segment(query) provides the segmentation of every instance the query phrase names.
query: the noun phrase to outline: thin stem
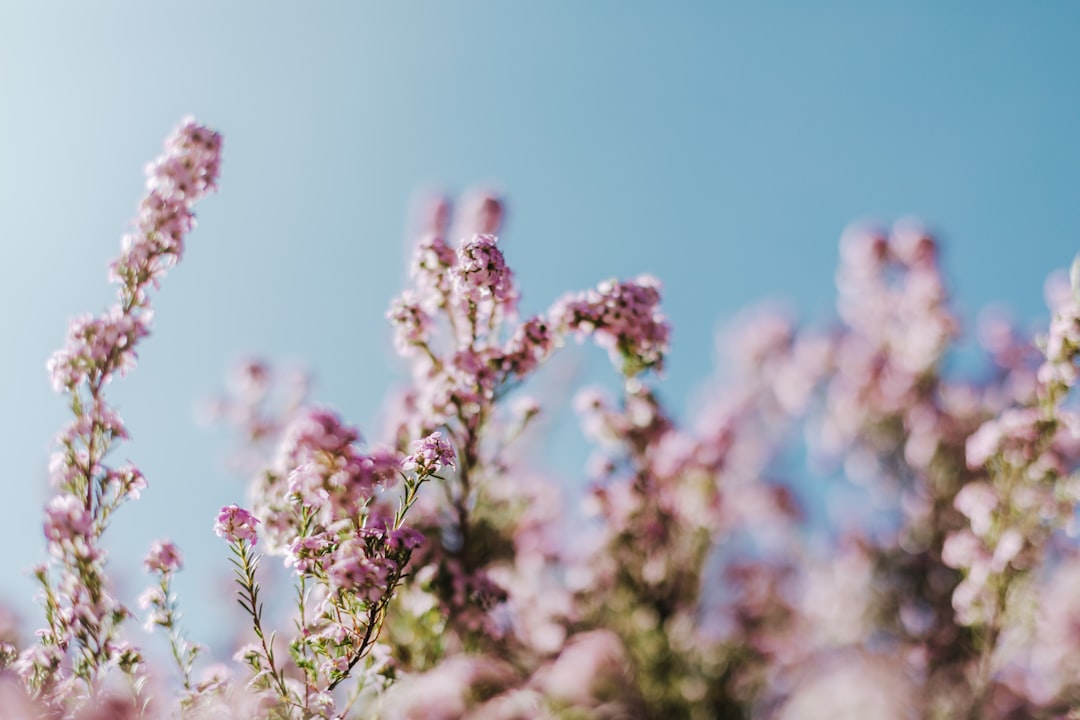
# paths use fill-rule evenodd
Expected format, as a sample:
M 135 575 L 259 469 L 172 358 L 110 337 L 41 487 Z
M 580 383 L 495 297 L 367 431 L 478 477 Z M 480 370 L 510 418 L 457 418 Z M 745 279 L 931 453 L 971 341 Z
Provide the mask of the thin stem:
M 191 666 L 194 659 L 194 655 L 181 634 L 177 621 L 178 620 L 171 594 L 171 573 L 165 572 L 161 574 L 160 587 L 164 601 L 163 609 L 165 613 L 163 625 L 168 632 L 168 637 L 171 653 L 181 674 L 184 688 L 188 691 L 192 691 L 191 676 Z
M 239 559 L 237 566 L 237 581 L 243 591 L 238 602 L 252 618 L 254 632 L 261 643 L 264 657 L 269 666 L 270 675 L 274 678 L 281 700 L 286 703 L 290 703 L 289 693 L 285 684 L 283 674 L 275 665 L 272 647 L 272 637 L 269 643 L 261 623 L 262 607 L 258 600 L 259 587 L 254 576 L 258 561 L 257 557 L 253 559 L 249 552 L 250 548 L 246 540 L 240 539 L 231 547 Z
M 298 629 L 300 636 L 300 652 L 303 659 L 308 662 L 310 650 L 307 639 L 306 600 L 307 591 L 306 584 L 306 577 L 302 572 L 299 577 L 299 584 L 297 588 L 297 605 L 299 614 Z M 309 712 L 310 705 L 311 687 L 317 678 L 311 677 L 305 682 L 304 705 L 305 712 Z M 305 670 L 305 675 L 309 674 L 309 670 Z
M 377 624 L 381 627 L 382 612 L 386 604 L 384 599 L 369 609 L 365 632 L 359 648 L 350 660 L 342 676 L 331 682 L 327 687 L 327 691 L 332 691 L 343 681 L 350 676 L 352 670 L 359 661 L 365 656 L 369 644 L 373 639 L 372 634 Z M 390 583 L 391 588 L 396 583 Z M 387 595 L 391 594 L 388 589 Z

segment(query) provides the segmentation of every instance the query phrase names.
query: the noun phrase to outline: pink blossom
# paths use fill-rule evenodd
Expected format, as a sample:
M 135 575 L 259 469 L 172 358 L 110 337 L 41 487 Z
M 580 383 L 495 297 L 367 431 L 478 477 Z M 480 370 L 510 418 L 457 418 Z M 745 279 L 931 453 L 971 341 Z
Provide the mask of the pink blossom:
M 183 568 L 183 558 L 178 546 L 166 539 L 154 540 L 144 560 L 144 564 L 149 572 L 173 573 Z
M 431 325 L 432 319 L 424 309 L 413 291 L 407 291 L 395 300 L 387 316 L 395 330 L 394 341 L 399 354 L 407 356 L 415 352 L 416 347 L 427 343 Z
M 387 693 L 384 717 L 394 720 L 450 720 L 467 716 L 478 698 L 490 697 L 492 693 L 511 686 L 516 674 L 512 666 L 498 658 L 481 655 L 452 655 L 428 671 L 405 678 Z
M 455 291 L 468 303 L 478 303 L 489 298 L 499 303 L 508 305 L 512 309 L 516 299 L 516 291 L 514 287 L 512 273 L 506 263 L 502 253 L 497 246 L 497 238 L 492 235 L 474 235 L 471 239 L 461 245 L 457 253 L 457 262 L 453 270 L 453 282 Z
M 602 704 L 607 699 L 607 694 L 618 688 L 630 688 L 632 681 L 628 676 L 626 651 L 617 634 L 606 630 L 594 630 L 573 636 L 555 660 L 541 670 L 539 674 L 541 687 L 548 696 L 573 707 L 594 707 Z
M 407 551 L 411 551 L 419 547 L 424 543 L 425 539 L 424 535 L 416 529 L 406 526 L 402 526 L 389 532 L 386 541 L 388 550 L 394 552 Z
M 145 312 L 136 316 L 127 313 L 119 306 L 113 306 L 104 316 L 97 318 L 87 315 L 81 316 L 71 321 L 66 346 L 55 353 L 48 363 L 54 389 L 59 392 L 89 381 L 108 382 L 116 371 L 123 375 L 135 365 L 134 345 L 141 339 L 149 334 L 150 312 Z
M 458 223 L 455 225 L 453 237 L 464 237 L 475 233 L 493 235 L 499 232 L 505 211 L 503 204 L 491 191 L 479 190 L 468 193 L 460 204 L 461 210 L 456 214 Z
M 56 495 L 46 507 L 45 536 L 51 542 L 56 543 L 69 542 L 79 538 L 85 538 L 90 532 L 92 525 L 92 517 L 81 500 L 69 494 Z
M 836 656 L 823 662 L 814 662 L 806 669 L 805 676 L 797 685 L 778 713 L 778 720 L 833 720 L 839 718 L 873 718 L 877 720 L 912 720 L 924 716 L 923 711 L 926 699 L 912 680 L 910 671 L 901 658 L 856 651 Z
M 591 336 L 597 344 L 607 349 L 613 361 L 629 375 L 635 375 L 646 369 L 662 369 L 670 338 L 670 326 L 659 309 L 660 283 L 651 276 L 643 275 L 631 281 L 605 281 L 594 290 L 564 297 L 553 308 L 551 313 L 557 325 L 579 334 Z
M 360 435 L 357 429 L 343 424 L 337 414 L 329 410 L 314 408 L 306 411 L 293 420 L 286 430 L 282 446 L 282 454 L 287 465 L 294 465 L 311 460 L 317 453 L 341 453 L 354 443 L 360 441 Z
M 998 493 L 988 484 L 983 482 L 972 482 L 965 485 L 957 494 L 954 500 L 954 506 L 969 519 L 972 529 L 977 536 L 984 537 L 990 531 L 994 510 L 998 507 L 999 501 Z
M 970 469 L 979 469 L 994 455 L 1004 450 L 1009 450 L 1007 460 L 1021 464 L 1039 434 L 1038 424 L 1042 418 L 1039 408 L 1007 409 L 1000 416 L 985 423 L 967 439 L 967 464 Z
M 160 587 L 154 586 L 148 588 L 141 593 L 137 601 L 140 607 L 144 609 L 149 609 L 152 607 L 163 606 L 167 600 Z
M 444 307 L 451 292 L 451 281 L 448 272 L 457 264 L 457 254 L 439 235 L 428 235 L 420 240 L 416 248 L 412 264 L 411 275 L 417 285 L 417 301 L 429 312 L 437 308 Z
M 57 439 L 59 443 L 73 445 L 88 437 L 94 432 L 106 433 L 110 439 L 128 439 L 128 433 L 123 421 L 115 410 L 107 405 L 102 398 L 98 398 L 91 403 L 89 407 L 85 408 L 83 413 L 77 416 L 68 427 L 61 432 Z
M 285 431 L 275 464 L 277 477 L 285 477 L 289 498 L 280 498 L 284 502 L 299 502 L 306 507 L 317 510 L 323 523 L 327 523 L 356 516 L 376 491 L 378 486 L 393 480 L 396 458 L 381 450 L 370 456 L 363 454 L 357 445 L 361 437 L 357 429 L 344 424 L 334 412 L 321 409 L 307 409 L 296 416 Z M 276 528 L 279 520 L 268 516 L 269 527 Z M 283 537 L 281 541 L 287 543 L 291 538 Z M 289 524 L 286 516 L 281 522 Z
M 455 467 L 455 453 L 453 447 L 447 440 L 443 439 L 441 431 L 436 431 L 412 444 L 413 453 L 405 458 L 402 462 L 402 468 L 407 471 L 416 470 L 420 472 L 429 474 L 437 472 L 443 467 Z
M 554 337 L 547 321 L 543 318 L 537 316 L 530 319 L 517 328 L 503 350 L 503 369 L 520 377 L 528 375 L 549 355 L 554 346 Z
M 119 495 L 124 496 L 132 500 L 137 500 L 140 496 L 141 490 L 145 489 L 148 485 L 141 471 L 135 466 L 129 464 L 118 468 L 108 469 L 106 476 L 105 484 L 115 486 Z
M 328 572 L 331 584 L 337 591 L 348 591 L 369 602 L 378 602 L 387 591 L 388 581 L 392 573 L 398 570 L 397 564 L 389 558 L 366 557 L 362 548 L 356 541 L 350 541 L 339 546 L 335 553 L 335 559 Z
M 1025 544 L 1024 536 L 1014 528 L 1009 528 L 999 538 L 991 560 L 991 570 L 996 573 L 1002 573 L 1023 548 Z
M 286 566 L 291 565 L 295 566 L 297 573 L 302 574 L 309 573 L 316 568 L 325 571 L 328 560 L 332 559 L 328 555 L 333 549 L 334 545 L 331 539 L 324 533 L 319 533 L 308 537 L 296 538 L 290 546 L 285 561 Z
M 987 552 L 982 541 L 971 532 L 966 529 L 949 534 L 945 541 L 942 550 L 942 562 L 949 567 L 960 569 L 971 568 L 977 560 L 986 556 Z
M 258 539 L 255 526 L 259 523 L 258 519 L 245 510 L 234 504 L 221 508 L 214 529 L 216 534 L 232 543 L 247 541 L 252 545 L 256 544 Z

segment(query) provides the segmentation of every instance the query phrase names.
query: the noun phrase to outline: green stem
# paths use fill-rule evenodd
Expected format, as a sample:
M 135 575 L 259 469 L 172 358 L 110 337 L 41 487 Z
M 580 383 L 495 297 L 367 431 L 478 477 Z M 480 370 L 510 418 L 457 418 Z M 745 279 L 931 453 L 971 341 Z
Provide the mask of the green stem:
M 239 559 L 239 563 L 234 562 L 237 566 L 237 581 L 243 590 L 238 601 L 252 619 L 254 631 L 261 643 L 264 657 L 269 667 L 270 675 L 274 678 L 281 701 L 287 704 L 291 703 L 283 674 L 275 665 L 271 638 L 269 642 L 261 624 L 262 606 L 258 600 L 259 587 L 256 581 L 255 574 L 259 558 L 252 558 L 247 541 L 240 539 L 231 547 Z

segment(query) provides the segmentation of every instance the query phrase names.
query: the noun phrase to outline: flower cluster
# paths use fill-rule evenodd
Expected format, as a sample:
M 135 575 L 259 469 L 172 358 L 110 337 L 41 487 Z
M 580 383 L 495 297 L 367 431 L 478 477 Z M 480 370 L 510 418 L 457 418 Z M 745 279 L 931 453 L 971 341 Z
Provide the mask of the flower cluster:
M 421 469 L 432 474 L 445 467 L 453 468 L 455 455 L 453 448 L 449 442 L 441 437 L 441 432 L 435 431 L 430 435 L 413 443 L 413 453 L 404 459 L 402 465 L 405 470 L 414 470 Z
M 670 326 L 659 309 L 660 283 L 653 276 L 644 275 L 632 281 L 617 282 L 613 280 L 602 282 L 596 289 L 565 297 L 554 314 L 559 326 L 591 337 L 600 345 L 608 350 L 614 363 L 628 375 L 635 375 L 647 369 L 661 370 L 670 339 Z
M 1025 406 L 1008 408 L 985 422 L 966 439 L 966 465 L 977 476 L 957 493 L 953 505 L 966 518 L 966 526 L 950 534 L 943 548 L 943 561 L 964 573 L 964 580 L 956 588 L 952 601 L 961 623 L 983 627 L 994 638 L 1003 628 L 1009 601 L 1022 577 L 1039 565 L 1042 548 L 1056 529 L 1076 530 L 1076 507 L 1080 497 L 1080 480 L 1070 477 L 1080 464 L 1080 417 L 1061 404 L 1077 379 L 1075 363 L 1080 354 L 1079 301 L 1074 293 L 1063 293 L 1050 326 L 1050 336 L 1044 343 L 1044 358 L 1037 372 L 1034 395 Z
M 144 560 L 144 564 L 150 572 L 171 573 L 181 570 L 183 566 L 182 554 L 177 546 L 168 540 L 155 540 Z
M 221 508 L 214 527 L 215 534 L 231 543 L 238 543 L 245 542 L 253 546 L 257 544 L 258 538 L 256 528 L 259 520 L 245 510 L 234 504 Z
M 489 297 L 499 304 L 508 305 L 508 309 L 512 311 L 516 295 L 512 274 L 497 243 L 496 236 L 478 234 L 462 244 L 457 251 L 457 261 L 454 266 L 451 281 L 457 293 L 466 305 L 478 305 Z
M 412 555 L 424 542 L 423 535 L 406 524 L 406 515 L 418 499 L 421 486 L 436 477 L 439 470 L 454 463 L 454 450 L 437 432 L 414 442 L 414 454 L 405 458 L 390 449 L 361 453 L 359 431 L 342 423 L 335 413 L 322 408 L 302 408 L 280 434 L 278 453 L 270 466 L 261 470 L 256 488 L 269 546 L 267 551 L 281 556 L 295 574 L 298 617 L 287 660 L 274 653 L 273 633 L 266 631 L 257 573 L 260 559 L 253 551 L 260 518 L 234 505 L 222 508 L 215 530 L 231 544 L 241 604 L 250 617 L 257 642 L 239 656 L 255 675 L 255 686 L 279 709 L 292 707 L 324 717 L 334 714 L 334 689 L 351 678 L 359 685 L 377 681 L 376 642 L 389 604 L 408 567 Z M 386 500 L 397 494 L 397 508 L 392 510 Z M 289 677 L 292 666 L 299 677 Z

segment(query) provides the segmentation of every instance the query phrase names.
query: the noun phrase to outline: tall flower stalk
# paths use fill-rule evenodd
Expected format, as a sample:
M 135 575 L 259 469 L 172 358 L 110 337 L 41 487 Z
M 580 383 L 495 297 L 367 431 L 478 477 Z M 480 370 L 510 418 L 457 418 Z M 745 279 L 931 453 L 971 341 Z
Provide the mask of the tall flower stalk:
M 220 167 L 221 135 L 186 118 L 165 142 L 165 153 L 147 167 L 146 189 L 131 231 L 122 238 L 121 254 L 110 266 L 110 280 L 118 286 L 118 302 L 98 316 L 83 315 L 70 323 L 66 345 L 47 362 L 54 390 L 68 396 L 73 419 L 58 437 L 59 448 L 50 461 L 50 479 L 56 493 L 46 508 L 45 534 L 51 559 L 34 572 L 43 590 L 47 626 L 39 632 L 40 642 L 23 653 L 18 666 L 32 689 L 50 703 L 63 704 L 98 694 L 105 674 L 115 665 L 131 678 L 136 694 L 141 686 L 141 654 L 120 641 L 119 627 L 131 613 L 112 594 L 105 571 L 106 555 L 100 542 L 114 511 L 127 500 L 136 498 L 147 483 L 139 469 L 130 464 L 112 465 L 106 461 L 117 442 L 129 438 L 126 426 L 105 398 L 105 388 L 114 377 L 123 375 L 135 365 L 137 344 L 149 334 L 152 314 L 149 292 L 182 257 L 185 237 L 195 226 L 194 207 L 197 201 L 216 188 Z

